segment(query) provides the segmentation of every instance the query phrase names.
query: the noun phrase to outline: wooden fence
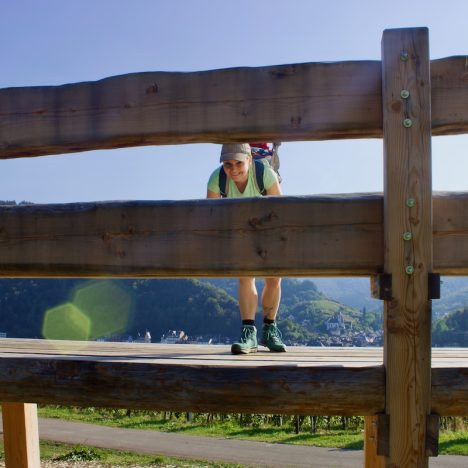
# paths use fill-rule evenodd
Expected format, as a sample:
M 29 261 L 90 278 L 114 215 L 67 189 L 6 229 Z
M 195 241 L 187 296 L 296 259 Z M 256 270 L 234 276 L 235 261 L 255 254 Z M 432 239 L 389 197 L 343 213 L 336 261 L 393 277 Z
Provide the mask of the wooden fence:
M 192 73 L 142 73 L 55 87 L 11 88 L 0 90 L 0 158 L 24 157 L 128 146 L 198 142 L 287 141 L 350 138 L 384 138 L 384 194 L 380 195 L 275 198 L 215 201 L 98 203 L 38 206 L 4 207 L 0 208 L 0 276 L 151 277 L 266 275 L 283 276 L 344 275 L 390 275 L 392 282 L 385 298 L 384 342 L 385 414 L 369 417 L 366 433 L 366 466 L 428 466 L 428 456 L 434 453 L 434 430 L 438 416 L 431 413 L 431 292 L 428 279 L 433 274 L 468 275 L 468 193 L 433 194 L 431 184 L 431 135 L 448 135 L 468 132 L 468 70 L 465 56 L 430 61 L 427 28 L 385 30 L 382 42 L 382 61 L 300 64 L 255 68 L 242 68 Z M 20 439 L 31 444 L 10 443 L 10 458 L 20 453 L 35 454 L 35 431 L 22 430 Z M 5 425 L 5 436 L 30 418 L 21 404 L 7 403 L 3 411 L 14 411 L 13 423 Z M 454 367 L 459 396 L 468 389 L 467 374 Z M 21 456 L 24 467 L 38 463 Z M 465 399 L 459 410 L 468 413 Z M 376 437 L 370 427 L 379 429 Z

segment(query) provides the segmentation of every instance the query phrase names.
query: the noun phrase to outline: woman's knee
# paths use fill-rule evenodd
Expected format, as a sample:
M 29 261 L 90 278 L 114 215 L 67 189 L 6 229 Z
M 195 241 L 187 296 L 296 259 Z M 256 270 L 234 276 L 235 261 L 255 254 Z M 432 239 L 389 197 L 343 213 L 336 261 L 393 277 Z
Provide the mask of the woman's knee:
M 271 277 L 267 278 L 265 278 L 265 286 L 271 288 L 280 288 L 281 284 L 281 278 Z
M 255 278 L 253 277 L 242 277 L 240 278 L 239 279 L 239 285 L 241 288 L 245 288 L 249 287 L 250 288 L 254 288 L 255 286 Z

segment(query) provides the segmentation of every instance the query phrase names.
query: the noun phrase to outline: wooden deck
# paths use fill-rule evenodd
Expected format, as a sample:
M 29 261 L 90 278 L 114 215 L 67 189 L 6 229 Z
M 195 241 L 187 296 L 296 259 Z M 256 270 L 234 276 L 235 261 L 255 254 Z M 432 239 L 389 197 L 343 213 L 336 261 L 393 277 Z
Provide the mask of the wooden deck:
M 45 404 L 54 404 L 190 411 L 250 412 L 328 415 L 369 415 L 383 412 L 385 407 L 385 377 L 382 348 L 345 348 L 291 347 L 287 353 L 273 354 L 262 348 L 256 354 L 245 356 L 230 355 L 229 346 L 107 343 L 13 339 L 0 339 L 0 402 L 24 401 Z M 442 415 L 468 414 L 468 348 L 434 348 L 432 355 L 432 410 Z

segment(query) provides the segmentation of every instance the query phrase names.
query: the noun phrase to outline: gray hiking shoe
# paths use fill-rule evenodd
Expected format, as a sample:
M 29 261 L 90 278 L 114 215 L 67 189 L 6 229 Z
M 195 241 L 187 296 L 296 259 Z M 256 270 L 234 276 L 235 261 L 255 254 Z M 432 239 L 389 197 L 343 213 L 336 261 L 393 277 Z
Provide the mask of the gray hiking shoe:
M 231 350 L 232 354 L 246 354 L 258 352 L 257 351 L 258 346 L 257 341 L 257 331 L 255 325 L 243 325 L 241 329 L 241 336 L 238 342 L 232 343 Z
M 266 347 L 273 352 L 286 352 L 286 347 L 282 341 L 281 333 L 277 327 L 276 322 L 271 324 L 264 324 L 263 329 L 262 335 L 261 344 Z

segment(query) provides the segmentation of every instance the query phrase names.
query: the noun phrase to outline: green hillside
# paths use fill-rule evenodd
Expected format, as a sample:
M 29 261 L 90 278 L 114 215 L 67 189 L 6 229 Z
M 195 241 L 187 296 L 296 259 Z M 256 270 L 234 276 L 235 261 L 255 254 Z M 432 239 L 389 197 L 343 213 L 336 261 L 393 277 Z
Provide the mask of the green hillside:
M 151 333 L 153 342 L 157 342 L 169 330 L 183 330 L 190 340 L 201 342 L 227 343 L 238 336 L 240 321 L 237 299 L 237 279 L 127 280 L 95 280 L 5 279 L 0 281 L 0 331 L 9 337 L 92 340 L 99 339 L 128 340 L 142 338 L 147 330 Z M 283 279 L 283 291 L 278 320 L 285 342 L 289 344 L 337 346 L 362 346 L 382 344 L 382 311 L 351 307 L 328 297 L 311 280 Z M 467 346 L 467 307 L 446 315 L 440 320 L 435 320 L 433 341 L 435 346 Z M 261 314 L 260 309 L 257 318 L 257 325 L 261 326 Z M 259 297 L 263 286 L 262 281 L 258 281 Z
M 463 308 L 445 316 L 441 319 L 435 322 L 433 326 L 433 331 L 432 338 L 433 346 L 460 347 L 468 347 L 468 307 Z
M 12 280 L 0 280 L 0 331 L 7 333 L 8 337 L 71 339 L 94 339 L 114 336 L 139 338 L 149 329 L 154 342 L 169 330 L 183 330 L 190 337 L 202 337 L 223 342 L 237 337 L 240 325 L 237 299 L 237 280 L 99 280 L 95 281 L 30 279 Z M 348 325 L 360 328 L 362 315 L 358 310 L 328 299 L 318 290 L 313 282 L 285 279 L 283 283 L 283 298 L 279 315 L 286 341 L 306 343 L 322 334 L 327 335 L 324 322 L 340 312 Z M 261 296 L 262 284 L 259 280 L 258 287 Z M 261 323 L 260 312 L 256 322 Z

